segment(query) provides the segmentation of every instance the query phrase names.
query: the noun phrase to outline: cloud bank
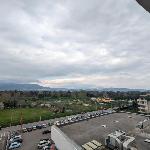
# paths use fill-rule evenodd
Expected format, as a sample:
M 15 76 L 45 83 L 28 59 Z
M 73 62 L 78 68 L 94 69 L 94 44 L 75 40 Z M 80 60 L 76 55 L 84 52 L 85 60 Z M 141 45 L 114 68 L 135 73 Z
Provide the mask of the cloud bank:
M 10 0 L 1 1 L 0 10 L 0 81 L 4 82 L 31 83 L 38 83 L 46 86 L 55 87 L 87 88 L 96 87 L 117 87 L 140 88 L 150 88 L 150 20 L 150 15 L 134 0 L 104 0 L 54 0 Z

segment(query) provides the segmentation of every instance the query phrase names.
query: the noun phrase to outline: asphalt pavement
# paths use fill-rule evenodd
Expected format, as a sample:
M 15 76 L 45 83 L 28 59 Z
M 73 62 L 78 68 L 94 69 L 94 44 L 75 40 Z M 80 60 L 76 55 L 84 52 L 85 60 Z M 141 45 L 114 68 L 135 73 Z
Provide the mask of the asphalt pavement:
M 42 134 L 42 131 L 46 130 L 50 130 L 51 127 L 46 127 L 48 128 L 38 129 L 34 131 L 34 130 L 30 132 L 22 133 L 23 142 L 22 145 L 18 150 L 37 150 L 37 145 L 41 139 L 48 138 L 50 139 L 51 138 L 51 134 L 50 133 L 46 134 Z
M 53 123 L 53 122 L 61 120 L 67 117 L 69 116 L 58 118 L 47 120 L 36 122 L 25 124 L 22 125 L 23 128 L 31 127 L 35 125 L 38 125 L 47 124 L 47 128 L 39 129 L 31 131 L 32 132 L 21 133 L 23 140 L 22 146 L 17 150 L 37 150 L 37 144 L 39 143 L 40 139 L 47 138 L 51 138 L 51 136 L 52 135 L 48 134 L 43 135 L 42 132 L 43 131 L 51 128 L 50 127 L 49 125 L 48 127 L 48 123 Z M 1 145 L 3 144 L 1 138 L 1 137 L 5 138 L 6 136 L 10 134 L 10 132 L 21 130 L 21 125 L 16 125 L 18 126 L 14 126 L 3 128 L 0 130 L 0 147 L 2 147 Z

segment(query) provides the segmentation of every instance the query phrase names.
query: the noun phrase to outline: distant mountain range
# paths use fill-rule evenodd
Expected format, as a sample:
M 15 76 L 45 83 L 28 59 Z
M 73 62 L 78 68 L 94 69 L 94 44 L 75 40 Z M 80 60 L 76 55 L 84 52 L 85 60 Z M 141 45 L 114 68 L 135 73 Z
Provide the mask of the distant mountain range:
M 139 92 L 149 91 L 145 89 L 136 89 L 122 88 L 103 88 L 98 90 L 103 91 L 111 91 L 115 92 L 119 91 L 122 92 L 135 91 L 141 91 Z
M 37 90 L 42 91 L 63 91 L 72 90 L 72 91 L 76 90 L 80 90 L 95 91 L 111 91 L 115 92 L 119 91 L 123 92 L 132 91 L 139 91 L 143 92 L 148 90 L 142 89 L 137 89 L 121 88 L 97 88 L 93 89 L 95 88 L 91 89 L 77 89 L 61 88 L 53 88 L 41 86 L 37 84 L 25 84 L 9 83 L 0 83 L 0 91 L 18 90 L 19 91 L 39 91 Z
M 37 84 L 22 84 L 8 83 L 0 83 L 0 90 L 42 90 L 43 88 L 43 87 Z M 46 87 L 43 89 L 48 89 Z
M 11 90 L 26 91 L 39 91 L 37 90 L 42 91 L 54 91 L 54 90 L 58 91 L 62 90 L 63 91 L 67 89 L 59 88 L 53 88 L 41 86 L 37 84 L 23 84 L 9 83 L 0 83 L 0 91 L 6 91 L 7 89 L 7 91 Z

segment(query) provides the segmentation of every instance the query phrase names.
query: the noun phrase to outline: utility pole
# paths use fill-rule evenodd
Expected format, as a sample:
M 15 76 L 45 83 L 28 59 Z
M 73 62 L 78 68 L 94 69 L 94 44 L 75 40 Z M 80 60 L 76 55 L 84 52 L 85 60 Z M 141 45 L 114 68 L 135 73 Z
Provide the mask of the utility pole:
M 23 119 L 23 115 L 21 111 L 20 121 L 21 129 L 22 130 Z
M 95 102 L 96 108 L 97 111 L 97 102 Z
M 13 112 L 11 112 L 10 121 L 10 128 L 12 124 L 12 120 Z

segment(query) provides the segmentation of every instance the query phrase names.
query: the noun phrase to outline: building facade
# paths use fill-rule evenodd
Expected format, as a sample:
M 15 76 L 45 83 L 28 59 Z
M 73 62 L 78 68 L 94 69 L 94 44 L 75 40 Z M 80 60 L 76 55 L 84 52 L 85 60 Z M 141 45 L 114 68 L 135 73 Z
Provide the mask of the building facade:
M 150 101 L 146 99 L 147 95 L 143 95 L 137 100 L 138 106 L 138 111 L 141 113 L 148 113 L 146 114 L 150 113 Z

